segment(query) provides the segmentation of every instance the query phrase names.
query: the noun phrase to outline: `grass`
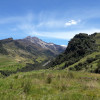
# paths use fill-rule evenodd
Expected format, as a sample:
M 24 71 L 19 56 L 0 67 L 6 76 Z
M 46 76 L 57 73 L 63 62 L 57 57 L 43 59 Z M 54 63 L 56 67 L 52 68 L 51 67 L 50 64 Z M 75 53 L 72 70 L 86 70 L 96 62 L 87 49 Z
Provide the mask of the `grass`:
M 80 63 L 85 63 L 87 60 L 87 58 L 96 58 L 97 55 L 100 55 L 100 52 L 95 52 L 93 53 L 88 55 L 84 57 L 77 62 L 67 67 L 66 70 L 72 68 L 74 68 L 74 66 L 79 64 Z M 97 67 L 97 65 L 98 59 L 90 63 L 89 64 L 88 68 L 86 70 L 85 68 L 81 70 L 91 72 L 93 70 L 94 71 Z M 62 69 L 65 65 L 66 61 L 60 64 L 55 66 L 54 69 Z M 91 67 L 92 65 L 92 69 Z
M 2 66 L 11 65 L 12 63 L 12 65 L 16 63 L 14 60 L 9 57 L 4 55 L 0 55 L 0 68 Z
M 47 58 L 44 56 L 39 56 L 41 57 L 37 57 L 36 61 L 40 63 L 43 61 L 45 61 Z
M 17 71 L 15 70 L 20 69 L 25 66 L 25 63 L 20 63 L 18 62 L 13 58 L 6 55 L 7 56 L 3 55 L 0 55 L 0 70 L 14 71 Z
M 64 70 L 41 70 L 39 71 L 35 71 L 23 73 L 20 73 L 14 74 L 10 76 L 5 78 L 1 75 L 0 82 L 0 100 L 100 100 L 100 76 L 99 74 L 95 74 L 83 72 L 76 72 Z

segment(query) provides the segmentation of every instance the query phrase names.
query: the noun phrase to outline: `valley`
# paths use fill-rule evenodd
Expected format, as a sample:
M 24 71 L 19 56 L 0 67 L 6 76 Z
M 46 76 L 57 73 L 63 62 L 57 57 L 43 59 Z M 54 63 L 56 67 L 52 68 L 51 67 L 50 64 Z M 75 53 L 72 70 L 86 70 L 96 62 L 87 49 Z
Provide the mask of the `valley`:
M 91 35 L 85 34 L 86 33 L 82 33 L 75 35 L 69 42 L 67 48 L 63 47 L 59 45 L 43 42 L 43 41 L 35 37 L 27 37 L 24 39 L 17 40 L 13 40 L 12 38 L 1 40 L 0 41 L 1 46 L 0 49 L 0 100 L 99 100 L 100 98 L 100 33 L 95 33 Z
M 100 0 L 0 0 L 0 100 L 100 100 Z
M 13 40 L 13 38 L 3 39 L 5 40 L 0 40 L 1 47 L 0 48 L 0 70 L 14 71 L 17 71 L 17 69 L 20 69 L 24 67 L 28 64 L 33 64 L 33 68 L 36 63 L 37 66 L 38 64 L 40 68 L 38 69 L 42 69 L 42 65 L 44 68 L 45 66 L 43 66 L 44 64 L 50 60 L 53 59 L 59 54 L 65 50 L 65 47 L 59 45 L 48 43 L 45 42 L 36 37 L 32 37 L 28 36 L 29 37 L 23 38 L 25 39 Z M 40 66 L 41 64 L 41 68 Z

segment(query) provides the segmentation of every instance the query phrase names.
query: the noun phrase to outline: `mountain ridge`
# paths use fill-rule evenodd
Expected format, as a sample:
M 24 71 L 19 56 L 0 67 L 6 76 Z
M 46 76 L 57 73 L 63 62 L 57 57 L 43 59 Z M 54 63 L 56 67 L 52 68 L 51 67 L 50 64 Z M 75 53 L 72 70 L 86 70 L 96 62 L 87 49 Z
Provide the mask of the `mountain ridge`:
M 50 49 L 52 52 L 52 48 L 55 52 L 59 50 L 59 52 L 61 52 L 66 48 L 64 46 L 55 44 L 53 43 L 49 43 L 45 42 L 40 39 L 36 37 L 33 37 L 29 36 L 25 38 L 24 39 L 36 44 L 41 47 L 46 49 Z M 60 49 L 61 49 L 61 50 L 60 51 Z
M 44 42 L 43 41 L 37 38 L 32 38 L 31 36 L 32 40 L 31 42 L 30 40 L 26 38 L 22 39 L 18 39 L 14 40 L 15 39 L 11 38 L 0 40 L 0 60 L 3 62 L 1 62 L 2 64 L 0 65 L 1 67 L 3 66 L 7 67 L 8 66 L 12 66 L 14 63 L 16 67 L 16 64 L 20 64 L 19 63 L 25 66 L 26 63 L 34 64 L 37 63 L 42 63 L 42 62 L 44 63 L 52 59 L 53 59 L 59 54 L 65 50 L 66 49 L 61 46 L 53 44 L 53 45 L 48 46 L 48 43 Z M 43 42 L 46 46 L 46 48 L 42 47 L 43 46 L 38 44 L 40 43 L 39 41 L 42 41 L 42 44 Z M 6 63 L 7 63 L 7 65 L 3 64 Z M 34 40 L 34 44 L 33 42 Z M 38 43 L 36 42 L 38 41 Z

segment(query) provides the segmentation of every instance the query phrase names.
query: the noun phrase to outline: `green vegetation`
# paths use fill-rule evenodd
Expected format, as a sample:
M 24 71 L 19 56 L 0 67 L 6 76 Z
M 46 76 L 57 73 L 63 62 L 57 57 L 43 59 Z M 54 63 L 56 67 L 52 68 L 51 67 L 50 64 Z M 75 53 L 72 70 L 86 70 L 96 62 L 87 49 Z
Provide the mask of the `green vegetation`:
M 39 71 L 35 71 L 23 73 L 20 73 L 14 74 L 8 77 L 3 77 L 5 76 L 0 75 L 0 100 L 100 100 L 100 75 L 98 74 L 94 74 L 83 72 L 76 72 L 64 70 L 41 70 Z
M 52 68 L 57 69 L 64 69 L 66 68 L 70 70 L 78 71 L 83 70 L 91 72 L 96 72 L 96 73 L 100 72 L 96 70 L 98 70 L 98 64 L 97 66 L 98 61 L 100 58 L 100 33 L 95 33 L 91 35 L 86 34 L 82 33 L 78 34 L 72 39 L 70 41 L 67 48 L 66 48 L 65 52 L 58 56 L 52 64 L 51 63 Z
M 49 56 L 46 52 L 46 54 L 42 52 L 46 51 L 47 53 L 47 51 L 39 47 L 34 44 L 31 43 L 31 42 L 23 40 L 14 40 L 11 38 L 7 38 L 9 39 L 0 40 L 0 71 L 4 74 L 8 76 L 9 75 L 11 74 L 9 73 L 14 73 L 19 71 L 20 70 L 24 67 L 26 67 L 27 63 L 30 63 L 32 66 L 32 64 L 36 64 L 39 63 L 39 64 L 49 60 L 50 59 L 54 57 L 54 55 L 53 54 Z
M 95 71 L 96 73 L 100 73 L 100 59 L 97 64 L 97 67 Z
M 6 50 L 5 48 L 4 50 L 1 40 L 0 43 L 0 53 L 5 54 L 7 55 L 8 53 Z
M 96 73 L 100 73 L 100 34 L 98 33 L 97 33 L 90 35 L 85 34 L 81 33 L 81 34 L 76 35 L 69 43 L 67 48 L 64 53 L 63 53 L 57 57 L 55 61 L 51 62 L 53 52 L 39 48 L 36 45 L 32 46 L 34 44 L 28 44 L 24 41 L 15 41 L 12 39 L 7 39 L 2 41 L 1 50 L 5 49 L 6 51 L 0 53 L 0 100 L 100 100 L 100 74 L 96 74 Z M 48 62 L 49 59 L 50 63 L 45 66 L 43 66 L 44 64 Z M 7 55 L 6 53 L 7 50 Z
M 15 60 L 13 60 L 15 59 L 11 57 L 6 55 L 0 55 L 0 71 L 7 72 L 5 73 L 11 72 L 11 73 L 16 71 L 19 69 L 23 68 L 23 66 L 24 68 L 26 64 L 24 63 L 19 63 Z M 9 74 L 10 74 L 10 73 L 9 73 Z

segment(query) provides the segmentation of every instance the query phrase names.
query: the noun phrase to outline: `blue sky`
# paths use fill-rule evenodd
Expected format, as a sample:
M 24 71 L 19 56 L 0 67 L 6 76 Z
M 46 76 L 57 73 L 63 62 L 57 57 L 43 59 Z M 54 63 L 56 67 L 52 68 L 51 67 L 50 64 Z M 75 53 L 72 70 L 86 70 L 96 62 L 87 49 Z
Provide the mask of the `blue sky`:
M 47 42 L 51 42 L 62 45 L 67 45 L 68 41 L 76 34 L 81 33 L 86 33 L 91 34 L 95 32 L 100 32 L 100 0 L 0 0 L 0 39 L 2 39 L 12 37 L 15 39 L 19 39 L 24 38 L 27 36 L 34 36 L 38 37 L 43 40 Z

